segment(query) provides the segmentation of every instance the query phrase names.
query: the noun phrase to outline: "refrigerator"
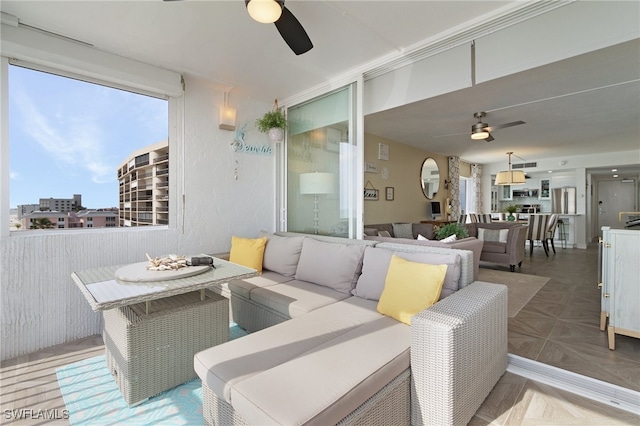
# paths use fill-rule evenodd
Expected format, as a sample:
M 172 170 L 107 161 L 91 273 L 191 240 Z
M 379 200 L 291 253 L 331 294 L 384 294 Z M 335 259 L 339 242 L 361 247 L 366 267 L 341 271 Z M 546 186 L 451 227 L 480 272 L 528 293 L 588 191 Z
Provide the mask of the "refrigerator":
M 567 214 L 576 214 L 576 187 L 564 187 L 562 188 L 555 188 L 551 190 L 551 201 L 552 213 Z

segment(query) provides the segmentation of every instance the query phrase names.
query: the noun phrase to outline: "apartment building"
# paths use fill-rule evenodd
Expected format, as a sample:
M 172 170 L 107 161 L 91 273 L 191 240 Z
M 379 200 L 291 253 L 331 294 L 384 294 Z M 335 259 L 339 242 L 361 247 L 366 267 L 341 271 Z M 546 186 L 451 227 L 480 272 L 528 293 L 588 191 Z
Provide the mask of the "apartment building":
M 37 210 L 24 215 L 20 218 L 21 229 L 25 230 L 32 229 L 69 229 L 92 228 L 107 228 L 119 226 L 117 209 L 98 209 L 96 210 L 82 210 L 78 212 L 73 211 L 65 212 L 53 210 L 47 210 L 43 211 Z
M 119 194 L 119 225 L 127 227 L 155 225 L 167 225 L 169 213 L 169 150 L 168 141 L 165 140 L 133 152 L 118 168 Z
M 40 198 L 39 202 L 40 210 L 43 211 L 50 210 L 48 211 L 68 212 L 76 210 L 82 206 L 82 194 L 74 194 L 72 198 L 68 199 L 62 198 Z

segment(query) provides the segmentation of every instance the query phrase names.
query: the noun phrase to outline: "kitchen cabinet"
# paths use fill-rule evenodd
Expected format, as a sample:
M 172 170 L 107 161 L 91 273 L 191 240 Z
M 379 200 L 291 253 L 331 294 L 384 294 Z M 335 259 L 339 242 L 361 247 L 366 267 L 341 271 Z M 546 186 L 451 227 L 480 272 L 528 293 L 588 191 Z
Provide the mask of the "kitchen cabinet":
M 609 350 L 615 350 L 615 335 L 619 334 L 636 338 L 640 338 L 640 286 L 637 281 L 640 274 L 640 233 L 636 230 L 614 229 L 602 227 L 603 235 L 600 248 L 601 258 L 601 281 L 598 285 L 601 289 L 601 307 L 600 330 L 607 329 Z
M 511 185 L 500 185 L 499 187 L 498 185 L 498 190 L 499 200 L 504 201 L 513 200 L 512 189 Z
M 538 198 L 541 200 L 550 200 L 551 198 L 550 185 L 550 179 L 540 179 L 540 182 L 538 194 Z

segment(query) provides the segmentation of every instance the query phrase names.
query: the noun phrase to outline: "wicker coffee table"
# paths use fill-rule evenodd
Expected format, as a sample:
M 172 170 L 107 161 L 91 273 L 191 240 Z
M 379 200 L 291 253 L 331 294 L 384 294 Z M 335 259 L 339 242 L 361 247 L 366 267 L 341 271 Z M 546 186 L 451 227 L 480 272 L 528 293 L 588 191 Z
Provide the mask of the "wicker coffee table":
M 139 282 L 128 282 L 115 279 L 115 273 L 123 266 L 112 266 L 72 273 L 72 277 L 95 312 L 103 310 L 105 348 L 107 365 L 128 405 L 136 405 L 161 392 L 195 378 L 196 374 L 193 368 L 193 356 L 199 351 L 227 341 L 229 328 L 229 304 L 227 299 L 208 289 L 218 287 L 231 280 L 257 276 L 257 271 L 214 257 L 214 268 L 193 276 L 170 280 Z

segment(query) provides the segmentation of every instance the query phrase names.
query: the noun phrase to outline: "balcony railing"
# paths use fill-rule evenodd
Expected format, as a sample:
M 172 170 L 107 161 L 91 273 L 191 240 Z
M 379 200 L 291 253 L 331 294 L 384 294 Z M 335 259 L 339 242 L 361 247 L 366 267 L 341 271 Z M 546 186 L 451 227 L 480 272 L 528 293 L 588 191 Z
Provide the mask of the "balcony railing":
M 169 159 L 169 154 L 166 154 L 155 158 L 153 161 L 154 164 L 161 162 L 166 161 Z

